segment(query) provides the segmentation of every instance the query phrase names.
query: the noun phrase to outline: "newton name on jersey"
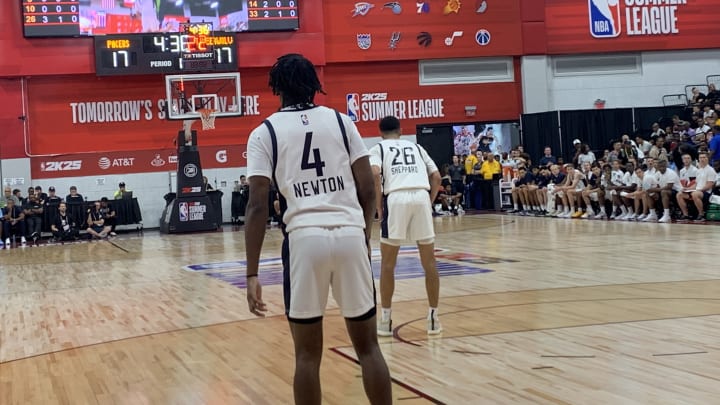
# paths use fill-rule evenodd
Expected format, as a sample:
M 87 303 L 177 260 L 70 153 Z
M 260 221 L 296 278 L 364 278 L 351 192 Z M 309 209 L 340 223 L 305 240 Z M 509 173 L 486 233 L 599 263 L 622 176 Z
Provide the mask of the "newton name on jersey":
M 336 177 L 323 178 L 305 181 L 293 184 L 294 193 L 295 197 L 299 198 L 315 196 L 322 194 L 326 194 L 345 190 L 345 184 L 342 176 L 334 176 Z

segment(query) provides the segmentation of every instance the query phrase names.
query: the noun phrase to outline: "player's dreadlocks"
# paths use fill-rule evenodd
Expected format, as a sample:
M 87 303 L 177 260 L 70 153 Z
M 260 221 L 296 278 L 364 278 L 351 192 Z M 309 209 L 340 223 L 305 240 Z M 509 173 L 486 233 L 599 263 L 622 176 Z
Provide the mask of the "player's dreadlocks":
M 274 95 L 282 95 L 283 103 L 283 107 L 291 105 L 304 104 L 312 104 L 317 91 L 325 95 L 313 65 L 309 60 L 299 54 L 286 54 L 278 59 L 271 69 L 269 75 L 269 85 L 272 89 Z

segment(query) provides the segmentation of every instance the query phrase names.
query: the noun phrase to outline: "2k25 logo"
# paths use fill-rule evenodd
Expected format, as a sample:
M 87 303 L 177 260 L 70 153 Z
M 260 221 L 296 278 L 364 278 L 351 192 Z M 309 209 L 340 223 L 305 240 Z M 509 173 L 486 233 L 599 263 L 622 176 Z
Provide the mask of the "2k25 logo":
M 77 170 L 81 170 L 82 164 L 82 160 L 76 160 L 72 161 L 68 161 L 46 162 L 41 162 L 40 167 L 41 171 L 48 172 L 71 171 Z
M 366 94 L 362 94 L 361 101 L 383 101 L 387 100 L 387 93 L 364 93 Z

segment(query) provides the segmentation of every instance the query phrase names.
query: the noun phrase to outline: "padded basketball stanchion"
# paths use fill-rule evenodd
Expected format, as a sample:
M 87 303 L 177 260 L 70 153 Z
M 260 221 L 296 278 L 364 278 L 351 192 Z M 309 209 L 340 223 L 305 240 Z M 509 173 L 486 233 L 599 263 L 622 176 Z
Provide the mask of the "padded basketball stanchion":
M 164 233 L 180 233 L 217 230 L 220 224 L 215 213 L 215 208 L 205 190 L 199 152 L 197 146 L 197 132 L 191 129 L 194 120 L 184 120 L 183 129 L 178 132 L 177 143 L 178 150 L 177 183 L 177 191 L 176 195 L 169 194 L 166 198 L 167 204 L 160 220 L 160 230 Z

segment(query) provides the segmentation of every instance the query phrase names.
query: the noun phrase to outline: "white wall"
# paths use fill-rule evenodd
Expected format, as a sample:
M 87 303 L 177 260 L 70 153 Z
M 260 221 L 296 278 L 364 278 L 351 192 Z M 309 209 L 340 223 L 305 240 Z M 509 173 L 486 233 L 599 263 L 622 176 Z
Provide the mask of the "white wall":
M 522 57 L 523 99 L 526 113 L 559 110 L 593 109 L 596 98 L 606 100 L 605 108 L 661 106 L 663 94 L 684 94 L 686 85 L 705 83 L 707 75 L 720 75 L 720 53 L 716 50 L 691 50 L 687 51 L 655 52 L 641 52 L 641 67 L 639 72 L 628 74 L 588 74 L 557 77 L 552 70 L 553 57 Z

